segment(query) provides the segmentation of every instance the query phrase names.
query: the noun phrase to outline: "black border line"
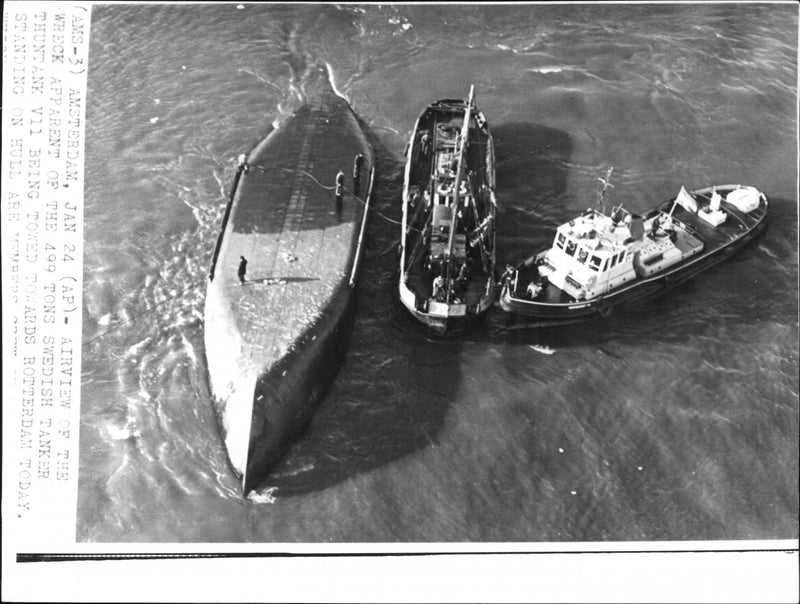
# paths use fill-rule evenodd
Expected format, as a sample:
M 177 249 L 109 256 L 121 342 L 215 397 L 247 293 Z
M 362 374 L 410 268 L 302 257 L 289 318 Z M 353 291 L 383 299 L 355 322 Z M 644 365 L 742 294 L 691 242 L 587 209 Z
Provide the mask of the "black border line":
M 481 555 L 535 555 L 618 554 L 673 554 L 760 553 L 770 552 L 791 554 L 799 552 L 798 548 L 760 548 L 758 549 L 691 549 L 669 550 L 620 550 L 576 551 L 556 550 L 534 551 L 469 551 L 393 552 L 311 552 L 301 553 L 279 552 L 167 553 L 98 553 L 94 554 L 60 553 L 17 553 L 16 563 L 28 563 L 80 561 L 178 559 L 284 558 L 328 558 L 389 557 L 427 557 Z

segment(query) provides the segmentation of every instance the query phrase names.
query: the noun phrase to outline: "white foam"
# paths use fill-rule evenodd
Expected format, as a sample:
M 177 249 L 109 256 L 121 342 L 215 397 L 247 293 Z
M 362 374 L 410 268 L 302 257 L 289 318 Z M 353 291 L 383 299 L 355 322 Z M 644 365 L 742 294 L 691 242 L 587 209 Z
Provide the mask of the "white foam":
M 140 435 L 140 431 L 136 429 L 134 424 L 129 419 L 124 426 L 116 426 L 112 423 L 108 423 L 106 427 L 107 432 L 111 440 L 126 440 L 132 437 L 138 438 Z
M 276 497 L 272 494 L 277 490 L 277 487 L 267 487 L 264 491 L 260 492 L 253 491 L 248 494 L 247 498 L 251 501 L 255 503 L 266 504 L 272 504 L 276 501 Z
M 556 351 L 552 348 L 546 346 L 534 345 L 529 345 L 529 349 L 530 348 L 534 350 L 543 354 L 552 355 Z
M 347 96 L 337 89 L 334 77 L 333 70 L 330 64 L 326 62 L 325 63 L 328 75 L 329 82 L 331 87 L 335 94 L 346 101 L 350 104 L 350 101 Z

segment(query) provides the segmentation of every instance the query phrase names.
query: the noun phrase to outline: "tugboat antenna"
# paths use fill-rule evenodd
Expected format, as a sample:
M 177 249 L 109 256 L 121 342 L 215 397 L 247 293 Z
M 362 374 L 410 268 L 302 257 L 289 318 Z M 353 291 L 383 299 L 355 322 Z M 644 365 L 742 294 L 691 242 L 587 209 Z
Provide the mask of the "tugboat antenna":
M 603 184 L 602 188 L 598 192 L 598 199 L 595 207 L 601 207 L 601 211 L 605 214 L 605 205 L 606 189 L 615 187 L 610 182 L 611 175 L 613 171 L 613 166 L 610 166 L 607 171 L 605 177 L 598 177 L 598 180 Z

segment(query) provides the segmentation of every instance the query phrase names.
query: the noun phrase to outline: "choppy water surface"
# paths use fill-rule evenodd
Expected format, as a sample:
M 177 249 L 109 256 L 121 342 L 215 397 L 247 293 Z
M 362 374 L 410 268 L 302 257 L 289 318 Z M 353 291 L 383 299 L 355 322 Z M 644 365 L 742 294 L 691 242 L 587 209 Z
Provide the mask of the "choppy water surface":
M 266 541 L 270 542 L 686 540 L 798 538 L 797 7 L 790 5 L 651 5 L 475 6 L 454 11 L 452 6 L 245 5 L 96 6 L 93 10 L 88 107 L 83 395 L 78 539 L 88 541 Z M 436 341 L 410 320 L 395 301 L 397 225 L 373 215 L 350 347 L 341 372 L 307 430 L 254 500 L 241 499 L 213 415 L 204 362 L 202 312 L 205 279 L 237 157 L 302 103 L 306 68 L 321 60 L 331 65 L 338 86 L 368 126 L 379 157 L 375 207 L 387 218 L 399 220 L 403 149 L 417 115 L 432 99 L 465 96 L 471 83 L 494 132 L 498 158 L 498 261 L 517 262 L 548 239 L 555 225 L 593 203 L 598 178 L 614 165 L 614 200 L 643 211 L 680 189 L 736 182 L 756 185 L 771 197 L 771 223 L 765 235 L 726 263 L 646 308 L 591 325 L 541 331 L 509 324 L 496 308 L 484 326 L 460 339 Z

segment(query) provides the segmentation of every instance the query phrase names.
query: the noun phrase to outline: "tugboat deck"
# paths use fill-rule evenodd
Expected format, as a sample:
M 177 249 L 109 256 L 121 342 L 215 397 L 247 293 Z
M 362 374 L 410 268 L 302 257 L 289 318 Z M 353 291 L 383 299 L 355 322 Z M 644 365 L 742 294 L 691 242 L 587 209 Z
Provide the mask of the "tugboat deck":
M 475 106 L 473 86 L 467 101 L 445 99 L 430 104 L 419 117 L 412 133 L 406 155 L 406 172 L 404 180 L 399 292 L 401 301 L 414 317 L 440 335 L 461 330 L 484 314 L 494 301 L 495 289 L 494 225 L 495 213 L 494 185 L 495 181 L 493 143 L 485 117 Z

